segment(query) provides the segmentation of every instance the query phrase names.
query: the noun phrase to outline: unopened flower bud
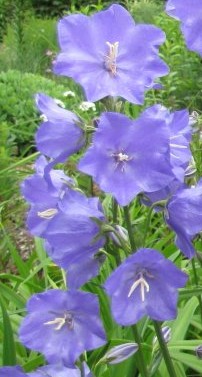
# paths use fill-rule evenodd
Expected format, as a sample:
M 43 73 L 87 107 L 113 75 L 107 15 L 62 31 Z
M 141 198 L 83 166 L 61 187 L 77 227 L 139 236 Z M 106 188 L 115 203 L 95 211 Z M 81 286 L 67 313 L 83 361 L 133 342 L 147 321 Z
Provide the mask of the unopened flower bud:
M 109 364 L 117 364 L 127 359 L 137 352 L 138 348 L 138 347 L 137 343 L 127 343 L 117 346 L 113 347 L 112 349 L 108 351 L 102 359 L 102 361 L 103 361 Z
M 127 229 L 126 229 L 123 227 L 119 225 L 115 225 L 115 232 L 111 232 L 110 235 L 113 241 L 119 246 L 121 246 L 121 244 L 119 238 L 119 237 L 123 239 L 123 241 L 127 242 L 129 238 L 128 237 L 128 233 Z M 117 236 L 116 234 L 117 232 Z
M 169 326 L 165 326 L 163 327 L 162 328 L 162 332 L 165 343 L 168 343 L 170 341 L 171 337 L 171 328 Z M 157 336 L 154 336 L 153 341 L 153 346 L 155 346 L 157 342 Z

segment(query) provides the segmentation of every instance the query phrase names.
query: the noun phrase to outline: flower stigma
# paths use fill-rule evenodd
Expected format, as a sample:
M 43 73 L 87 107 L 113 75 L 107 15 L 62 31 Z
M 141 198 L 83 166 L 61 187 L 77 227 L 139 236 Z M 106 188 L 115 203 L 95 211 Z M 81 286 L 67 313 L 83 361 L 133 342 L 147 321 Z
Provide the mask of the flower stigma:
M 106 43 L 109 48 L 108 53 L 105 58 L 105 66 L 108 71 L 114 76 L 116 75 L 117 71 L 117 66 L 116 61 L 118 53 L 118 50 L 119 42 L 109 43 L 111 42 L 106 42 Z
M 142 302 L 146 301 L 145 300 L 145 293 L 148 293 L 150 289 L 149 285 L 145 278 L 144 273 L 145 272 L 139 272 L 137 275 L 137 277 L 140 277 L 136 280 L 135 280 L 130 289 L 128 295 L 128 299 L 139 285 L 140 287 L 140 293 Z M 146 271 L 146 273 L 149 277 L 153 277 L 153 276 L 149 274 Z
M 50 219 L 52 218 L 57 214 L 58 210 L 55 208 L 51 208 L 43 211 L 38 211 L 37 214 L 39 217 L 46 219 Z
M 116 153 L 112 153 L 112 155 L 111 155 L 114 159 L 116 163 L 116 169 L 120 164 L 121 166 L 121 171 L 124 172 L 124 170 L 125 166 L 124 166 L 126 162 L 130 161 L 132 158 L 122 151 L 123 152 Z
M 68 329 L 71 330 L 72 330 L 74 326 L 73 317 L 71 313 L 64 313 L 64 317 L 56 317 L 54 320 L 50 321 L 44 323 L 44 325 L 55 325 L 57 326 L 53 329 L 57 331 L 59 330 L 65 325 L 67 325 Z

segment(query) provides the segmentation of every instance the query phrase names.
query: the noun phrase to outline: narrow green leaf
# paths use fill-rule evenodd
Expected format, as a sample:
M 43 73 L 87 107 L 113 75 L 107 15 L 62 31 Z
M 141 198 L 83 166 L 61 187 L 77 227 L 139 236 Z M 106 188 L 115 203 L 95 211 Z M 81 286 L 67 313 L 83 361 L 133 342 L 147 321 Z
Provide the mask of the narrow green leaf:
M 0 300 L 1 310 L 2 310 L 3 324 L 4 331 L 3 344 L 3 365 L 12 366 L 16 365 L 16 354 L 15 345 L 12 327 L 10 321 L 8 314 L 2 301 L 3 300 Z
M 197 359 L 197 357 L 193 355 L 186 353 L 177 352 L 173 352 L 172 354 L 172 358 L 180 362 L 198 372 L 202 375 L 202 363 L 200 359 Z
M 177 341 L 184 339 L 185 336 L 195 311 L 199 304 L 198 299 L 194 296 L 187 302 L 183 309 L 180 309 L 178 315 L 176 319 L 173 323 L 171 328 L 172 338 L 171 337 L 172 342 Z
M 25 304 L 25 299 L 20 296 L 19 294 L 14 291 L 14 289 L 7 286 L 0 282 L 0 294 L 4 297 L 10 302 L 15 304 L 18 309 L 24 308 Z

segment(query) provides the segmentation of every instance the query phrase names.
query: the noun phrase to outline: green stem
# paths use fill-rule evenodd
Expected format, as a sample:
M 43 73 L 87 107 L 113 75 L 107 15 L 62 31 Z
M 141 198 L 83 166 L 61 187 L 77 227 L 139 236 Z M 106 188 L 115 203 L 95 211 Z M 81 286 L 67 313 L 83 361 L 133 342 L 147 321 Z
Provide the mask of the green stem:
M 192 261 L 192 267 L 194 278 L 195 284 L 197 288 L 199 285 L 199 281 L 196 268 L 195 264 L 195 260 L 193 258 Z M 198 298 L 200 310 L 201 322 L 202 320 L 202 301 L 201 296 L 198 296 Z
M 153 210 L 153 206 L 152 205 L 149 209 L 145 223 L 144 227 L 143 240 L 143 247 L 145 246 L 147 235 L 151 220 Z
M 132 328 L 135 340 L 138 345 L 138 351 L 136 354 L 137 362 L 139 371 L 142 377 L 149 377 L 149 373 L 146 366 L 144 358 L 144 356 L 141 343 L 141 339 L 136 325 L 133 325 Z
M 162 332 L 160 323 L 157 321 L 153 321 L 155 330 L 158 340 L 161 351 L 170 377 L 177 377 L 172 361 L 168 350 L 167 345 L 164 339 Z
M 161 200 L 163 201 L 158 201 L 152 204 L 149 209 L 146 220 L 144 225 L 143 242 L 143 246 L 145 246 L 147 235 L 150 225 L 152 214 L 154 208 L 159 206 L 163 208 L 164 208 L 166 204 L 166 200 Z
M 131 222 L 129 209 L 128 206 L 124 206 L 126 207 L 123 207 L 125 220 L 128 232 L 129 239 L 132 251 L 136 251 L 137 249 L 134 237 L 134 235 Z
M 113 208 L 112 212 L 113 210 L 113 224 L 116 224 L 118 219 L 118 204 L 116 200 L 114 199 L 113 198 L 113 202 L 112 204 Z

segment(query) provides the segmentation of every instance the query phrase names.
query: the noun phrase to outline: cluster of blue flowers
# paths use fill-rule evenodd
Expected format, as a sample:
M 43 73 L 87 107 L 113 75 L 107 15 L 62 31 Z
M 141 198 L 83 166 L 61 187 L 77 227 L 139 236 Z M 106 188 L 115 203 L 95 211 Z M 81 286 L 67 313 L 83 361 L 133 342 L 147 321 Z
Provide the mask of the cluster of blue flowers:
M 67 272 L 67 290 L 54 289 L 33 295 L 27 303 L 27 315 L 22 322 L 19 333 L 20 340 L 28 348 L 42 353 L 50 364 L 30 373 L 24 373 L 20 367 L 3 367 L 0 372 L 1 377 L 40 377 L 44 376 L 57 377 L 91 377 L 92 373 L 84 362 L 77 363 L 83 352 L 97 348 L 108 342 L 100 317 L 98 298 L 94 294 L 80 290 L 83 285 L 98 274 L 102 262 L 99 251 L 109 239 L 105 229 L 115 230 L 114 240 L 118 229 L 118 241 L 127 242 L 127 232 L 123 233 L 107 220 L 99 197 L 88 197 L 78 189 L 75 181 L 54 167 L 82 149 L 86 149 L 77 166 L 78 171 L 89 175 L 104 193 L 110 194 L 119 207 L 127 207 L 138 194 L 143 205 L 154 206 L 163 201 L 164 206 L 157 208 L 164 211 L 165 222 L 176 234 L 176 245 L 188 259 L 194 257 L 193 237 L 202 230 L 202 179 L 193 187 L 186 186 L 185 180 L 192 156 L 190 148 L 191 128 L 188 110 L 171 112 L 159 103 L 144 110 L 137 119 L 131 119 L 121 113 L 109 111 L 102 113 L 96 123 L 90 146 L 87 142 L 84 122 L 75 114 L 61 107 L 51 98 L 39 92 L 36 96 L 36 104 L 43 120 L 36 134 L 36 145 L 41 154 L 35 165 L 36 172 L 22 183 L 22 193 L 30 205 L 27 223 L 29 230 L 33 235 L 44 239 L 47 253 L 53 261 Z M 155 80 L 169 73 L 168 66 L 159 58 L 159 47 L 165 40 L 165 34 L 153 25 L 136 25 L 130 14 L 121 5 L 112 5 L 109 9 L 97 13 L 90 17 L 77 14 L 64 17 L 58 24 L 58 34 L 61 51 L 54 64 L 54 73 L 72 78 L 82 86 L 88 101 L 97 101 L 107 97 L 120 97 L 134 104 L 143 104 L 146 91 L 159 85 Z M 103 288 L 110 298 L 113 318 L 122 326 L 134 325 L 145 315 L 156 321 L 174 320 L 177 313 L 178 288 L 185 287 L 188 276 L 156 250 L 148 248 L 140 248 L 127 257 L 107 279 Z M 188 48 L 202 54 L 202 0 L 168 0 L 166 13 L 182 21 L 182 29 Z M 137 351 L 137 347 L 129 345 L 123 358 Z M 119 348 L 113 353 L 119 358 Z

